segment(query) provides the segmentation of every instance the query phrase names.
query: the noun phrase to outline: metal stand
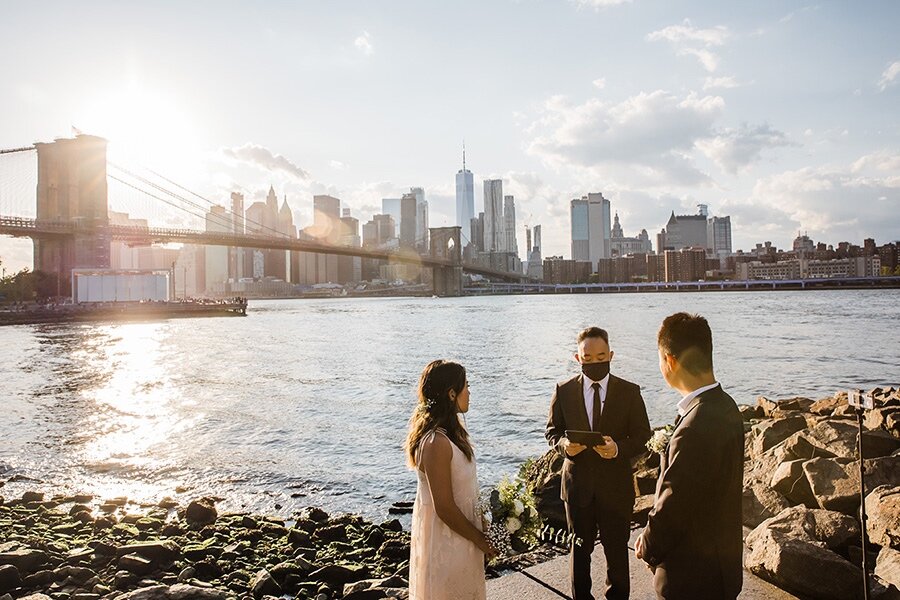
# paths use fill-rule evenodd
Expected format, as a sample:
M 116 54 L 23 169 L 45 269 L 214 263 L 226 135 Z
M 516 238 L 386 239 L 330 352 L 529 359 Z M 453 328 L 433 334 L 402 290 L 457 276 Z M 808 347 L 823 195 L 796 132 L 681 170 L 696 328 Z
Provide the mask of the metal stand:
M 869 575 L 867 565 L 867 533 L 865 503 L 864 467 L 863 458 L 863 434 L 864 430 L 863 423 L 864 408 L 857 405 L 856 410 L 859 430 L 858 443 L 859 468 L 860 490 L 860 509 L 861 525 L 862 553 L 861 565 L 863 573 L 864 585 L 864 600 L 869 600 L 870 596 L 870 586 Z

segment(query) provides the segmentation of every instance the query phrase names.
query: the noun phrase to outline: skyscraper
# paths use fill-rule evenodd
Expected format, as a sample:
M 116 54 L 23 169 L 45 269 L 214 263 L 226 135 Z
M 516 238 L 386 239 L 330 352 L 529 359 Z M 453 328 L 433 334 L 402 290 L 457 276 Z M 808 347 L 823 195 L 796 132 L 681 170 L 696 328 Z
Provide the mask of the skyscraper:
M 409 192 L 416 196 L 416 248 L 421 253 L 427 252 L 429 235 L 428 203 L 425 197 L 424 189 L 420 187 L 412 187 Z
M 389 215 L 392 217 L 396 228 L 396 237 L 399 237 L 399 231 L 401 224 L 402 217 L 401 212 L 401 198 L 382 198 L 382 214 Z
M 456 224 L 462 228 L 461 232 L 464 240 L 464 244 L 468 242 L 473 242 L 475 238 L 471 230 L 471 219 L 475 218 L 474 205 L 474 181 L 472 173 L 465 168 L 465 149 L 463 146 L 463 168 L 456 175 Z
M 601 193 L 590 193 L 580 199 L 572 199 L 570 208 L 571 223 L 572 258 L 577 261 L 591 262 L 595 269 L 600 258 L 609 258 L 611 246 L 610 242 L 611 234 L 610 222 L 611 218 L 611 210 L 610 201 L 604 198 Z
M 506 244 L 504 232 L 502 180 L 484 180 L 484 252 L 503 252 Z
M 723 217 L 713 217 L 708 219 L 707 224 L 707 247 L 714 256 L 721 258 L 732 254 L 732 234 L 730 216 Z
M 400 230 L 400 245 L 409 248 L 414 248 L 416 244 L 417 206 L 417 197 L 412 191 L 403 195 L 400 202 L 401 207 Z
M 503 251 L 514 254 L 518 257 L 518 250 L 516 236 L 516 224 L 515 203 L 513 195 L 507 195 L 504 199 L 504 225 L 502 233 L 504 238 Z
M 313 223 L 314 236 L 324 243 L 336 243 L 340 235 L 339 218 L 340 220 L 340 199 L 327 195 L 314 195 L 313 201 L 314 207 L 314 225 Z
M 231 193 L 232 206 L 231 210 L 232 226 L 231 231 L 236 234 L 243 235 L 245 231 L 244 216 L 244 198 L 243 194 L 236 192 Z M 229 247 L 229 277 L 235 280 L 244 277 L 243 271 L 244 267 L 244 254 L 247 250 L 243 248 L 233 247 Z
M 228 278 L 229 248 L 222 246 L 207 246 L 205 254 L 205 265 L 206 283 L 208 287 L 212 284 L 225 282 Z M 230 232 L 232 228 L 232 220 L 224 206 L 214 205 L 205 215 L 205 231 L 219 233 Z

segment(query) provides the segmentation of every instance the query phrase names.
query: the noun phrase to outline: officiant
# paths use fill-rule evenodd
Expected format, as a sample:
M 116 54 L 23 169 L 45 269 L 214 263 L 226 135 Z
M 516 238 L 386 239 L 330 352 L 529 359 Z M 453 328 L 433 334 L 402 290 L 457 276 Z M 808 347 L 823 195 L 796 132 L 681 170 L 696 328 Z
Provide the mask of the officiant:
M 574 600 L 594 600 L 591 590 L 591 557 L 598 534 L 607 562 L 605 597 L 609 600 L 623 600 L 629 598 L 630 588 L 628 549 L 631 517 L 635 498 L 631 460 L 643 451 L 651 430 L 639 386 L 609 373 L 614 352 L 610 350 L 608 332 L 598 327 L 590 327 L 578 333 L 575 360 L 581 365 L 581 373 L 557 385 L 552 398 L 545 435 L 550 445 L 564 458 L 561 486 L 561 498 L 565 504 L 569 532 L 572 538 L 570 565 L 571 588 Z

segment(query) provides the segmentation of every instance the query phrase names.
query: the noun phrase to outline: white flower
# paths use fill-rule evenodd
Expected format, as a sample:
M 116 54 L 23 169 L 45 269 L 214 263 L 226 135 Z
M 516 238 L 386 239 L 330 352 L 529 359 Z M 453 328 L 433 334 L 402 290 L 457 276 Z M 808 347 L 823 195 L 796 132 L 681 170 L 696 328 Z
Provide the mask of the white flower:
M 506 526 L 507 530 L 512 534 L 519 530 L 522 526 L 520 521 L 514 517 L 510 517 L 507 519 Z
M 664 453 L 673 433 L 674 429 L 673 425 L 667 425 L 663 428 L 655 431 L 653 435 L 647 443 L 646 446 L 651 452 L 660 454 Z
M 513 504 L 513 512 L 516 517 L 520 516 L 524 510 L 524 504 L 520 500 L 516 499 Z

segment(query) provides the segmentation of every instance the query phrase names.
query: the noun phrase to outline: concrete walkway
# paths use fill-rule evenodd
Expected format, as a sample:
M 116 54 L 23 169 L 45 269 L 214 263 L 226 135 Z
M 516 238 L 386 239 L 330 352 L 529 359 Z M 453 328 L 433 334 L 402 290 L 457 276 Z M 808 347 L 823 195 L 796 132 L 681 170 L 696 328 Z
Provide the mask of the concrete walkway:
M 511 573 L 487 582 L 487 600 L 560 600 L 560 596 L 519 573 Z M 568 573 L 568 554 L 527 569 L 528 573 L 538 578 L 569 596 L 570 588 Z M 790 600 L 796 597 L 762 580 L 745 570 L 742 591 L 739 597 L 742 600 Z M 656 596 L 653 586 L 652 574 L 643 562 L 636 559 L 632 554 L 630 559 L 631 575 L 631 599 L 636 600 L 655 600 Z M 605 580 L 606 565 L 602 547 L 598 542 L 593 554 L 592 569 L 594 595 L 599 600 L 603 598 L 602 591 Z M 634 541 L 641 529 L 632 533 L 630 547 L 634 548 Z

